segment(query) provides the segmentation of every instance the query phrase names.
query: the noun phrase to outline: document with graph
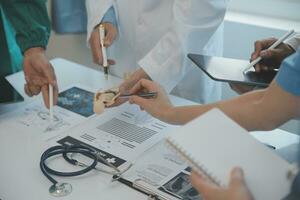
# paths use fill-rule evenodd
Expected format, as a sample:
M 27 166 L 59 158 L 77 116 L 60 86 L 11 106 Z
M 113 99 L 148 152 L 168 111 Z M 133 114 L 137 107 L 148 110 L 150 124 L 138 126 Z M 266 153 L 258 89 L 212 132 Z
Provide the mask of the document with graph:
M 103 114 L 90 119 L 79 126 L 68 131 L 68 135 L 58 139 L 58 143 L 62 145 L 69 145 L 80 144 L 88 146 L 101 154 L 106 161 L 122 170 L 127 169 L 125 173 L 118 180 L 122 183 L 141 191 L 151 194 L 156 194 L 167 199 L 184 199 L 199 200 L 200 196 L 192 186 L 189 180 L 189 175 L 191 170 L 183 160 L 168 148 L 167 148 L 163 139 L 178 130 L 178 126 L 169 125 L 152 117 L 145 112 L 141 112 L 139 106 L 126 104 L 121 106 L 107 110 Z M 132 167 L 128 168 L 129 164 Z
M 104 157 L 117 167 L 119 167 L 126 162 L 133 162 L 144 152 L 167 136 L 176 126 L 170 125 L 153 118 L 145 112 L 141 112 L 138 106 L 127 103 L 118 107 L 106 110 L 103 114 L 92 118 L 74 129 L 69 130 L 67 136 L 59 140 L 59 144 L 70 144 L 83 143 L 92 147 L 101 152 Z

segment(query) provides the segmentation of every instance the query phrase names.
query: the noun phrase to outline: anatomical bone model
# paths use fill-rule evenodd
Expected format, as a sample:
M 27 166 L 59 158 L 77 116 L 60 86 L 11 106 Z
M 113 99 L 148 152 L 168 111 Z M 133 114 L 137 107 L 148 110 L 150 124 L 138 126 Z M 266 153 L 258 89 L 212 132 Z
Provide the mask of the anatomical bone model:
M 116 100 L 120 95 L 119 89 L 117 88 L 113 88 L 105 91 L 102 91 L 95 93 L 94 100 L 94 104 L 93 108 L 95 113 L 97 114 L 101 114 L 104 110 L 105 108 L 110 106 L 114 104 Z

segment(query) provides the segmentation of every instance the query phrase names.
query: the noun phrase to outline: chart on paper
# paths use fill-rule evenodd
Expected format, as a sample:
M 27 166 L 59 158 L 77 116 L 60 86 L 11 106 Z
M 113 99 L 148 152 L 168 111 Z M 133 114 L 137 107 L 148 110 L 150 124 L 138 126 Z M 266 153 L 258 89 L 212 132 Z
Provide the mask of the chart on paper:
M 133 160 L 140 154 L 148 149 L 166 136 L 174 126 L 162 122 L 153 118 L 146 113 L 139 110 L 137 106 L 125 104 L 115 109 L 110 110 L 90 120 L 86 123 L 71 132 L 71 136 L 98 149 L 102 150 L 125 160 Z

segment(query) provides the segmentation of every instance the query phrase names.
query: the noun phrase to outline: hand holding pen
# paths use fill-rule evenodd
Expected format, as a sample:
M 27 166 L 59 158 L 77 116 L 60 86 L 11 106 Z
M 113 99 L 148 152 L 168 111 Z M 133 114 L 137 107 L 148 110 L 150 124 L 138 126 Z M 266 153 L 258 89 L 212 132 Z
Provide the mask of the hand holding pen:
M 252 56 L 251 63 L 245 68 L 244 73 L 245 73 L 253 67 L 254 67 L 260 63 L 263 59 L 264 57 L 268 57 L 269 56 L 265 53 L 268 51 L 261 52 L 258 56 L 257 51 L 261 50 L 261 46 L 260 48 L 261 43 L 257 42 L 256 43 L 255 47 L 256 49 L 253 55 Z M 267 50 L 271 51 L 277 48 L 287 39 L 292 35 L 294 34 L 294 30 L 290 30 L 279 39 L 274 41 L 274 38 L 272 42 L 271 45 L 269 40 L 267 43 L 270 44 L 268 48 Z M 265 43 L 264 46 L 267 46 Z
M 100 33 L 99 29 L 100 25 L 98 27 L 97 25 L 91 34 L 91 36 L 89 39 L 89 43 L 91 48 L 93 60 L 94 63 L 99 65 L 103 66 L 103 62 L 102 47 L 100 39 Z M 103 26 L 105 31 L 104 32 L 104 40 L 103 42 L 105 47 L 107 48 L 111 46 L 116 38 L 118 33 L 116 28 L 113 24 L 104 22 L 106 23 L 102 23 Z M 115 64 L 115 61 L 111 59 L 108 59 L 107 61 L 110 66 Z
M 283 60 L 295 52 L 295 51 L 292 47 L 285 43 L 281 43 L 277 48 L 273 49 L 268 49 L 271 45 L 275 43 L 277 40 L 276 38 L 271 38 L 267 39 L 261 40 L 255 42 L 255 50 L 252 54 L 251 56 L 251 60 L 254 60 L 258 58 L 258 57 L 262 57 L 262 60 L 254 66 L 256 72 L 264 71 L 268 71 L 276 69 L 280 69 L 279 68 Z
M 138 95 L 134 95 L 129 98 L 129 103 L 134 104 L 140 106 L 141 110 L 145 110 L 149 113 L 154 117 L 164 121 L 168 122 L 169 118 L 166 114 L 167 112 L 172 110 L 173 106 L 168 97 L 165 91 L 156 83 L 146 79 L 142 79 L 128 92 L 131 94 L 140 94 L 144 92 L 145 91 L 147 91 L 147 93 L 151 93 L 155 94 L 155 98 L 147 98 L 141 97 Z

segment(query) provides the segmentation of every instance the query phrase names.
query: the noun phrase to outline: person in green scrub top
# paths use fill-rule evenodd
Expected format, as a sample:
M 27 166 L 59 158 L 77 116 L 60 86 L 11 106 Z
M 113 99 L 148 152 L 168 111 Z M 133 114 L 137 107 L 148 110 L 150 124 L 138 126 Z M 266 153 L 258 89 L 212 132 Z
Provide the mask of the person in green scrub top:
M 49 91 L 48 93 L 49 84 L 53 85 L 54 91 L 54 103 L 57 103 L 58 89 L 54 70 L 45 54 L 46 49 L 50 35 L 50 21 L 47 13 L 46 4 L 46 0 L 0 0 L 0 78 L 19 71 L 23 69 L 26 82 L 24 89 L 27 95 L 31 97 L 39 94 L 42 92 L 45 104 L 49 109 Z

